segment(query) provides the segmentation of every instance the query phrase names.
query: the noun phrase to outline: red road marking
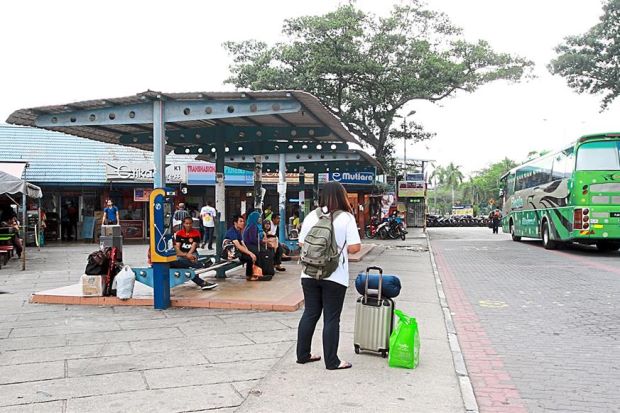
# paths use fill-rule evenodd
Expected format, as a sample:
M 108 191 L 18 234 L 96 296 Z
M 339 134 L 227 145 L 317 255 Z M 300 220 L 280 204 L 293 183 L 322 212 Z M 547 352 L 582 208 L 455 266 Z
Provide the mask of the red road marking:
M 526 406 L 504 365 L 494 348 L 472 306 L 447 262 L 438 246 L 433 245 L 433 250 L 439 273 L 455 326 L 458 338 L 479 407 L 480 412 L 499 413 L 527 413 Z

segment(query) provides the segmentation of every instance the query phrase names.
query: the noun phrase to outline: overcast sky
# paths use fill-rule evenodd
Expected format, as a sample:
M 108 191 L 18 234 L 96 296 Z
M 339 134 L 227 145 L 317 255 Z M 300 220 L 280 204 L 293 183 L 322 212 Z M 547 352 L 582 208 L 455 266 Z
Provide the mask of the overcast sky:
M 229 57 L 221 46 L 225 40 L 259 39 L 271 43 L 281 38 L 282 21 L 289 17 L 329 12 L 337 6 L 337 1 L 252 0 L 204 1 L 69 1 L 11 1 L 2 3 L 3 22 L 0 26 L 0 51 L 2 58 L 0 82 L 0 121 L 4 121 L 12 111 L 20 108 L 66 103 L 89 99 L 125 96 L 151 89 L 167 92 L 233 90 L 222 82 L 228 77 Z M 586 133 L 620 130 L 618 118 L 619 102 L 614 103 L 606 112 L 599 113 L 600 97 L 577 94 L 567 87 L 564 79 L 550 76 L 545 67 L 554 56 L 553 49 L 567 35 L 582 33 L 598 21 L 602 8 L 599 0 L 523 0 L 516 2 L 492 0 L 430 0 L 430 7 L 445 12 L 455 24 L 463 28 L 465 38 L 472 41 L 483 39 L 489 41 L 496 51 L 517 54 L 535 61 L 537 78 L 523 83 L 494 82 L 471 94 L 461 93 L 438 104 L 414 102 L 406 110 L 417 110 L 415 119 L 437 135 L 433 140 L 408 147 L 408 157 L 435 159 L 441 164 L 456 162 L 468 174 L 506 156 L 518 161 L 523 160 L 529 151 L 559 148 Z M 359 8 L 379 14 L 388 14 L 393 1 L 359 0 Z M 397 146 L 402 157 L 402 143 Z

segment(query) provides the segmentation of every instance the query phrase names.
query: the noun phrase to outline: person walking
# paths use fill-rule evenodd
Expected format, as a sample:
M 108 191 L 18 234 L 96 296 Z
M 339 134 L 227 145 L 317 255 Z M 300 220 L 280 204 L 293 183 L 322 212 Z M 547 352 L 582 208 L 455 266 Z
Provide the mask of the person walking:
M 501 221 L 502 215 L 499 209 L 497 209 L 491 213 L 491 221 L 493 234 L 498 234 L 498 229 L 500 225 Z
M 200 216 L 202 220 L 204 231 L 202 242 L 202 247 L 203 249 L 208 242 L 208 250 L 212 250 L 213 237 L 215 226 L 216 211 L 211 200 L 207 200 L 206 206 L 202 207 L 200 212 Z
M 328 370 L 347 369 L 352 367 L 351 363 L 340 360 L 337 354 L 339 341 L 340 318 L 349 281 L 348 254 L 359 252 L 361 248 L 361 243 L 356 223 L 349 204 L 345 188 L 338 182 L 333 181 L 325 184 L 320 195 L 320 207 L 323 213 L 333 214 L 333 231 L 338 249 L 341 253 L 338 266 L 335 271 L 325 278 L 317 279 L 309 276 L 302 270 L 301 281 L 304 297 L 305 309 L 298 326 L 297 355 L 297 363 L 302 364 L 321 360 L 321 356 L 311 353 L 311 344 L 316 325 L 322 313 L 324 321 L 322 340 L 323 344 L 324 363 Z M 316 209 L 305 218 L 299 236 L 299 246 L 303 247 L 304 240 L 314 225 L 319 222 L 319 214 Z

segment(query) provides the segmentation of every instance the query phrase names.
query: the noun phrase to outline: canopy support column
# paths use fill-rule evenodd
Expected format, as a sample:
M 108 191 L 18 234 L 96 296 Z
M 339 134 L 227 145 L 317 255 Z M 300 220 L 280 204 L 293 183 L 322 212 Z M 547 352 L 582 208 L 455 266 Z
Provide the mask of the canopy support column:
M 225 175 L 224 171 L 225 169 L 224 161 L 225 151 L 225 147 L 223 143 L 218 143 L 216 150 L 216 163 L 215 206 L 217 212 L 216 217 L 216 258 L 219 262 L 222 251 L 222 243 L 226 230 L 226 220 L 225 183 L 224 179 Z
M 313 175 L 313 208 L 317 208 L 319 205 L 319 174 L 315 172 Z
M 165 149 L 165 130 L 164 107 L 164 102 L 160 100 L 153 101 L 153 153 L 155 170 L 154 175 L 154 188 L 164 188 L 166 184 L 165 177 L 165 160 L 166 156 Z M 154 298 L 154 308 L 160 310 L 167 309 L 170 305 L 170 294 L 169 263 L 158 263 L 154 262 L 152 265 L 154 286 L 153 290 Z
M 258 213 L 262 213 L 263 205 L 263 199 L 262 174 L 262 156 L 258 155 L 253 157 L 255 161 L 254 174 L 254 208 L 260 212 Z
M 280 153 L 279 156 L 279 169 L 278 174 L 279 178 L 278 185 L 279 201 L 280 225 L 278 233 L 279 235 L 280 242 L 284 242 L 287 238 L 285 229 L 287 224 L 286 209 L 286 169 L 285 154 Z
M 27 186 L 25 185 L 23 186 L 26 188 L 22 196 L 22 230 L 23 234 L 22 241 L 22 250 L 21 254 L 22 266 L 22 271 L 25 271 L 26 267 L 26 249 L 28 228 L 26 203 L 27 195 Z

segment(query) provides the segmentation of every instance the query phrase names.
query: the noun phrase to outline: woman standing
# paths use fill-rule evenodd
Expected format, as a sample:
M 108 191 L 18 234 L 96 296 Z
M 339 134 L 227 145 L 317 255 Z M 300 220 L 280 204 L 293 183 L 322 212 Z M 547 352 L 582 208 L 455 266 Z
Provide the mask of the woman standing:
M 321 360 L 321 356 L 311 354 L 311 344 L 316 325 L 322 313 L 324 318 L 323 337 L 323 349 L 326 368 L 330 370 L 351 368 L 351 363 L 339 359 L 337 353 L 338 349 L 340 316 L 343 307 L 345 295 L 349 280 L 348 261 L 348 253 L 356 253 L 362 248 L 357 226 L 348 201 L 346 189 L 339 183 L 334 181 L 326 183 L 322 190 L 319 204 L 324 213 L 344 212 L 337 215 L 333 221 L 333 229 L 338 249 L 342 253 L 338 268 L 328 277 L 320 280 L 310 277 L 302 271 L 301 282 L 304 295 L 305 308 L 298 329 L 297 356 L 297 363 L 303 364 Z M 299 237 L 299 244 L 302 245 L 306 236 L 310 230 L 319 220 L 318 212 L 314 211 L 304 219 Z

